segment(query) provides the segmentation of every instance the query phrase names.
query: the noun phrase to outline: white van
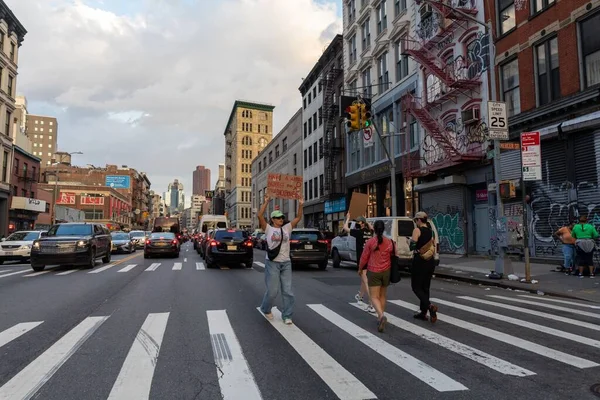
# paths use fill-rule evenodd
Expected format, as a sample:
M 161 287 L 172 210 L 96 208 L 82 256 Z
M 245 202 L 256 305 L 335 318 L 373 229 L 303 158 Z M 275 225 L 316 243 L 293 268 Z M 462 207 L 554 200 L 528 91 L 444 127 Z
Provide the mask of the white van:
M 378 217 L 366 219 L 372 226 L 376 220 L 380 220 L 384 222 L 385 226 L 384 236 L 392 239 L 396 242 L 397 250 L 400 260 L 400 266 L 408 269 L 412 263 L 413 254 L 410 250 L 409 245 L 413 230 L 417 226 L 411 217 Z M 343 232 L 332 240 L 331 256 L 334 269 L 339 267 L 341 261 L 347 261 L 356 262 L 356 239 L 348 233 Z M 434 256 L 436 266 L 439 266 L 439 237 L 437 229 L 433 221 L 430 218 L 429 222 L 433 231 L 436 248 L 436 252 Z M 350 229 L 354 228 L 355 223 L 353 220 L 350 224 Z
M 198 232 L 200 232 L 204 235 L 211 229 L 219 229 L 217 228 L 225 229 L 229 228 L 229 223 L 227 217 L 224 215 L 212 215 L 208 214 L 202 216 L 197 228 Z

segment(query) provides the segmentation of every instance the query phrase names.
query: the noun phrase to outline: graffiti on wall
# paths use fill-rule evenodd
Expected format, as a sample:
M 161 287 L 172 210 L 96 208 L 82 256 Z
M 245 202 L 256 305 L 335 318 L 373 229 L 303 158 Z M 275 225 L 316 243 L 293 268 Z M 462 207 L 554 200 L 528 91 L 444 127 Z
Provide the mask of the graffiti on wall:
M 440 252 L 445 253 L 466 254 L 466 241 L 464 227 L 464 218 L 463 213 L 459 208 L 450 206 L 442 207 L 439 206 L 425 207 L 424 210 L 429 216 L 434 223 L 438 231 L 439 239 Z
M 460 116 L 446 124 L 445 129 L 446 134 L 453 146 L 462 154 L 470 154 L 483 151 L 483 143 L 485 142 L 488 130 L 486 122 L 480 121 L 476 124 L 464 125 Z M 443 147 L 435 141 L 435 140 L 430 134 L 426 134 L 423 138 L 421 145 L 424 163 L 429 166 L 444 162 L 448 160 L 449 156 Z

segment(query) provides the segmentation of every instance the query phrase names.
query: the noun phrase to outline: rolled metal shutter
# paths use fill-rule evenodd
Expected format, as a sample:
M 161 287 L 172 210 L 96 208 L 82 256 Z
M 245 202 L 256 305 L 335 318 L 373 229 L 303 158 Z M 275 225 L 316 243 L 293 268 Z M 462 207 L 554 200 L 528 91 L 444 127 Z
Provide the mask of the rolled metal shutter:
M 501 168 L 501 179 L 506 180 L 520 180 L 521 176 L 521 150 L 512 150 L 510 151 L 502 152 L 500 160 Z
M 577 216 L 584 215 L 588 217 L 588 221 L 596 226 L 597 230 L 600 230 L 600 189 L 599 185 L 600 181 L 600 132 L 596 132 L 591 134 L 585 133 L 580 134 L 574 137 L 575 165 L 575 169 L 577 201 Z
M 420 202 L 422 210 L 426 212 L 436 225 L 439 234 L 440 250 L 441 253 L 461 254 L 466 254 L 466 242 L 467 234 L 465 222 L 466 221 L 465 208 L 466 201 L 465 196 L 465 188 L 462 186 L 454 186 L 441 190 L 429 191 L 420 193 Z

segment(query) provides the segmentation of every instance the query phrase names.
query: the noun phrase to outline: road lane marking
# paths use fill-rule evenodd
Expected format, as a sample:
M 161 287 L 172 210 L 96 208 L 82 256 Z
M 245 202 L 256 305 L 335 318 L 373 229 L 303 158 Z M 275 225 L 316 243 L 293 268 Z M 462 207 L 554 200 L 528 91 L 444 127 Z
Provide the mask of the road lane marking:
M 377 399 L 376 395 L 369 390 L 363 383 L 341 365 L 316 343 L 311 339 L 300 329 L 295 325 L 287 325 L 283 324 L 281 314 L 277 307 L 273 307 L 271 311 L 274 316 L 274 320 L 267 320 L 284 338 L 304 360 L 330 388 L 337 396 L 340 400 Z M 257 308 L 260 314 L 264 316 L 260 308 Z
M 230 323 L 229 319 L 225 310 L 208 310 L 206 311 L 211 338 L 213 353 L 221 390 L 221 395 L 224 400 L 235 400 L 239 399 L 250 400 L 261 400 L 262 396 L 242 350 L 241 346 Z
M 385 314 L 390 324 L 413 334 L 428 341 L 438 345 L 446 349 L 492 369 L 505 375 L 522 377 L 527 376 L 536 375 L 536 373 L 501 359 L 470 346 L 464 344 L 403 320 L 386 312 Z M 364 310 L 362 306 L 357 303 L 349 303 L 359 309 Z M 375 318 L 377 314 L 372 314 Z
M 527 328 L 533 330 L 562 338 L 585 344 L 593 347 L 600 348 L 600 341 L 585 337 L 578 334 L 576 335 L 571 333 L 519 319 L 486 311 L 472 307 L 439 299 L 431 299 L 437 303 L 442 304 L 479 315 L 481 315 L 504 322 Z M 494 305 L 494 303 L 467 296 L 459 296 L 458 298 L 485 304 Z
M 70 269 L 72 270 L 68 270 L 60 273 L 55 274 L 58 276 L 62 276 L 66 275 L 76 272 L 80 271 L 77 269 Z
M 96 274 L 102 272 L 111 268 L 115 266 L 115 264 L 111 264 L 104 266 L 100 268 L 95 269 L 87 273 L 92 274 Z
M 522 295 L 521 295 L 518 296 L 521 297 L 528 298 L 559 303 L 573 305 L 580 307 L 594 309 L 600 309 L 600 306 L 585 304 L 580 303 L 571 301 L 549 298 L 545 296 Z
M 7 274 L 1 275 L 0 274 L 0 279 L 3 278 L 14 275 L 25 273 L 30 271 L 28 268 L 27 270 L 12 272 Z
M 113 386 L 108 399 L 121 399 L 125 400 L 136 399 L 148 399 L 149 397 L 153 376 L 165 330 L 167 325 L 170 312 L 164 313 L 152 313 L 148 315 L 137 335 L 130 349 L 117 378 Z
M 107 316 L 98 316 L 96 317 L 88 317 L 61 338 L 53 345 L 38 357 L 0 388 L 0 399 L 8 399 L 15 400 L 32 398 L 36 393 L 58 370 L 85 342 L 109 317 Z
M 496 298 L 502 300 L 510 301 L 515 302 L 547 308 L 559 311 L 563 311 L 576 314 L 600 319 L 600 314 L 589 312 L 584 311 L 577 309 L 570 308 L 552 305 L 553 304 L 546 304 L 538 302 L 531 301 L 502 296 L 490 295 L 489 297 Z
M 537 344 L 502 332 L 487 328 L 459 319 L 444 315 L 438 314 L 438 321 L 442 321 L 484 336 L 537 354 L 581 369 L 599 366 L 597 363 Z M 412 310 L 416 309 L 414 304 L 398 300 L 391 300 L 390 303 Z
M 205 270 L 205 266 L 203 262 L 196 262 L 196 270 Z
M 19 337 L 38 326 L 44 322 L 42 320 L 37 322 L 33 322 L 21 323 L 17 324 L 12 327 L 7 329 L 4 331 L 0 332 L 0 348 L 15 339 Z
M 128 265 L 117 272 L 127 272 L 131 270 L 137 266 L 137 264 L 132 264 Z
M 159 263 L 153 263 L 144 271 L 155 271 L 161 264 Z
M 408 354 L 402 351 L 371 333 L 354 324 L 321 304 L 309 304 L 308 307 L 345 332 L 407 372 L 433 388 L 441 392 L 469 390 L 468 388 L 427 364 Z
M 47 270 L 45 271 L 36 272 L 26 275 L 22 276 L 25 277 L 33 277 L 49 273 L 53 271 Z
M 265 264 L 261 262 L 256 261 L 253 263 L 263 268 L 265 268 Z
M 172 270 L 182 270 L 182 263 L 180 262 L 175 262 L 173 266 Z
M 183 262 L 185 262 L 183 263 L 187 262 L 187 258 L 184 258 Z M 187 251 L 187 250 L 186 249 L 186 251 Z

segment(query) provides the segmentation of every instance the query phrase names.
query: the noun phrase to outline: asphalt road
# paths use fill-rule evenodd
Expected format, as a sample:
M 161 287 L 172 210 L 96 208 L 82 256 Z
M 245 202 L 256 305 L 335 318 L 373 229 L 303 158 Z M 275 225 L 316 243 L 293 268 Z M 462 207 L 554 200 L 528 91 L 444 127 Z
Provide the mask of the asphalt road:
M 417 303 L 407 278 L 389 289 L 388 326 L 384 334 L 376 332 L 375 317 L 351 304 L 359 286 L 355 268 L 332 269 L 301 268 L 294 271 L 295 310 L 293 326 L 284 326 L 279 318 L 270 323 L 256 310 L 264 292 L 263 251 L 256 251 L 254 268 L 206 269 L 200 258 L 187 243 L 178 259 L 144 259 L 140 251 L 131 256 L 115 256 L 107 267 L 99 262 L 94 270 L 57 268 L 37 275 L 26 265 L 0 265 L 0 400 L 15 400 L 29 398 L 54 400 L 135 399 L 214 399 L 239 400 L 264 399 L 282 400 L 311 399 L 596 399 L 589 387 L 600 382 L 600 306 L 436 279 L 432 287 L 441 315 L 436 325 L 411 318 Z

